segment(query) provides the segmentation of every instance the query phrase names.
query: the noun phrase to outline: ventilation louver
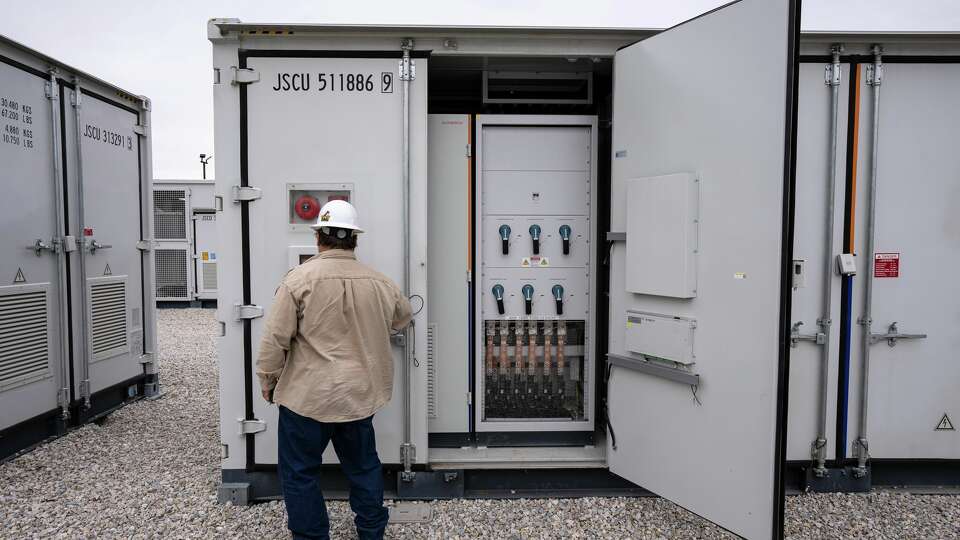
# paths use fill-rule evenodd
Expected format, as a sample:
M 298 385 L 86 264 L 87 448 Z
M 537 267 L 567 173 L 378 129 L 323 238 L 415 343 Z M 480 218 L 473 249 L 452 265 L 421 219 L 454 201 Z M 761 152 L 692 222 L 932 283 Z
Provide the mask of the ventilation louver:
M 156 295 L 157 299 L 191 300 L 188 287 L 188 276 L 187 253 L 185 249 L 158 249 L 155 251 Z
M 94 361 L 122 354 L 129 351 L 127 334 L 126 299 L 125 281 L 106 281 L 91 284 L 90 288 L 91 314 L 91 354 Z
M 0 388 L 5 388 L 31 381 L 49 374 L 49 352 L 47 300 L 46 290 L 17 293 L 0 296 Z
M 436 344 L 437 334 L 437 326 L 435 323 L 427 325 L 427 372 L 428 394 L 428 401 L 427 406 L 428 418 L 438 418 L 437 401 L 437 360 L 436 356 L 437 348 Z
M 215 291 L 217 288 L 217 262 L 204 262 L 202 265 L 202 287 L 204 291 L 209 292 Z
M 153 194 L 154 210 L 154 235 L 157 240 L 186 240 L 186 194 L 184 190 L 155 190 Z

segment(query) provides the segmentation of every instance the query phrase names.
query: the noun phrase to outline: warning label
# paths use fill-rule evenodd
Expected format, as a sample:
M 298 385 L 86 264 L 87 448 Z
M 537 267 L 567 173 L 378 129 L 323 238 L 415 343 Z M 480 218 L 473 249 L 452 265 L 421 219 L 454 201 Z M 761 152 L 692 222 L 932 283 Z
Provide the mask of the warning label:
M 520 266 L 524 268 L 539 267 L 545 268 L 550 266 L 548 258 L 539 256 L 534 256 L 530 257 L 525 257 L 521 259 Z
M 874 264 L 874 277 L 879 278 L 899 278 L 899 273 L 900 253 L 876 253 Z
M 940 421 L 934 431 L 953 431 L 955 430 L 954 426 L 946 413 L 945 412 Z

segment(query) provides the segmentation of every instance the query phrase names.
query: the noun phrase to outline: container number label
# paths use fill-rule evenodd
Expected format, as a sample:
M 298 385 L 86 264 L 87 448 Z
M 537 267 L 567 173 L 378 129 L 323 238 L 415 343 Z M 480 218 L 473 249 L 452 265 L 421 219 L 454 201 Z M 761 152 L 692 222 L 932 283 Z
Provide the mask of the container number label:
M 272 88 L 274 92 L 300 92 L 345 93 L 393 93 L 394 85 L 394 74 L 390 72 L 382 72 L 378 74 L 361 72 L 355 73 L 328 72 L 316 73 L 302 72 L 304 73 L 278 73 L 275 83 Z
M 124 136 L 118 133 L 107 130 L 94 125 L 86 124 L 84 131 L 84 137 L 96 141 L 112 146 L 132 150 L 132 136 Z

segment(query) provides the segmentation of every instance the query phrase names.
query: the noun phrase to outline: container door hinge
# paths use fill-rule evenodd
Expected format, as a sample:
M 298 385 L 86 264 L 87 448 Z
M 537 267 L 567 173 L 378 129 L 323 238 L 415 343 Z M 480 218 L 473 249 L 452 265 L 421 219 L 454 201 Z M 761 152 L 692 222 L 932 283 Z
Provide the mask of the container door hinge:
M 234 85 L 249 84 L 261 81 L 260 80 L 260 75 L 257 70 L 250 68 L 242 68 L 232 67 L 233 75 L 231 82 Z
M 254 434 L 265 431 L 267 428 L 267 424 L 265 421 L 257 419 L 245 420 L 247 419 L 238 419 L 238 426 L 239 424 L 238 433 L 240 435 L 245 435 Z
M 472 152 L 472 146 L 471 144 L 467 144 L 465 149 L 466 151 L 466 157 L 469 158 L 473 157 Z
M 136 249 L 143 252 L 147 252 L 152 251 L 152 247 L 150 241 L 146 240 L 140 240 L 135 244 Z
M 260 188 L 245 186 L 232 186 L 232 200 L 236 203 L 253 201 L 262 198 L 262 191 Z
M 45 83 L 44 88 L 44 93 L 46 98 L 49 99 L 53 99 L 54 97 L 53 87 L 51 83 L 49 81 Z
M 141 355 L 139 359 L 139 363 L 143 365 L 148 365 L 154 363 L 153 353 L 148 352 Z
M 142 124 L 138 124 L 133 127 L 133 129 L 134 133 L 141 137 L 146 137 L 147 133 L 146 128 L 146 126 Z
M 234 317 L 236 321 L 248 320 L 262 317 L 264 313 L 263 307 L 258 305 L 252 305 L 234 304 Z

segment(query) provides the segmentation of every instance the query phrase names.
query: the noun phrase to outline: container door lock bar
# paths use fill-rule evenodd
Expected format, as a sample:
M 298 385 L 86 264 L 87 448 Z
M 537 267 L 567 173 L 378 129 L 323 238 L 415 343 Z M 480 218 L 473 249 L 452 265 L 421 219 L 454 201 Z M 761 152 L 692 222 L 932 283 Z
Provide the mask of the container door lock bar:
M 871 345 L 884 340 L 887 341 L 888 346 L 895 347 L 898 339 L 924 339 L 928 337 L 927 334 L 906 334 L 898 332 L 897 322 L 893 322 L 888 328 L 887 332 L 882 334 L 872 333 L 870 335 Z

